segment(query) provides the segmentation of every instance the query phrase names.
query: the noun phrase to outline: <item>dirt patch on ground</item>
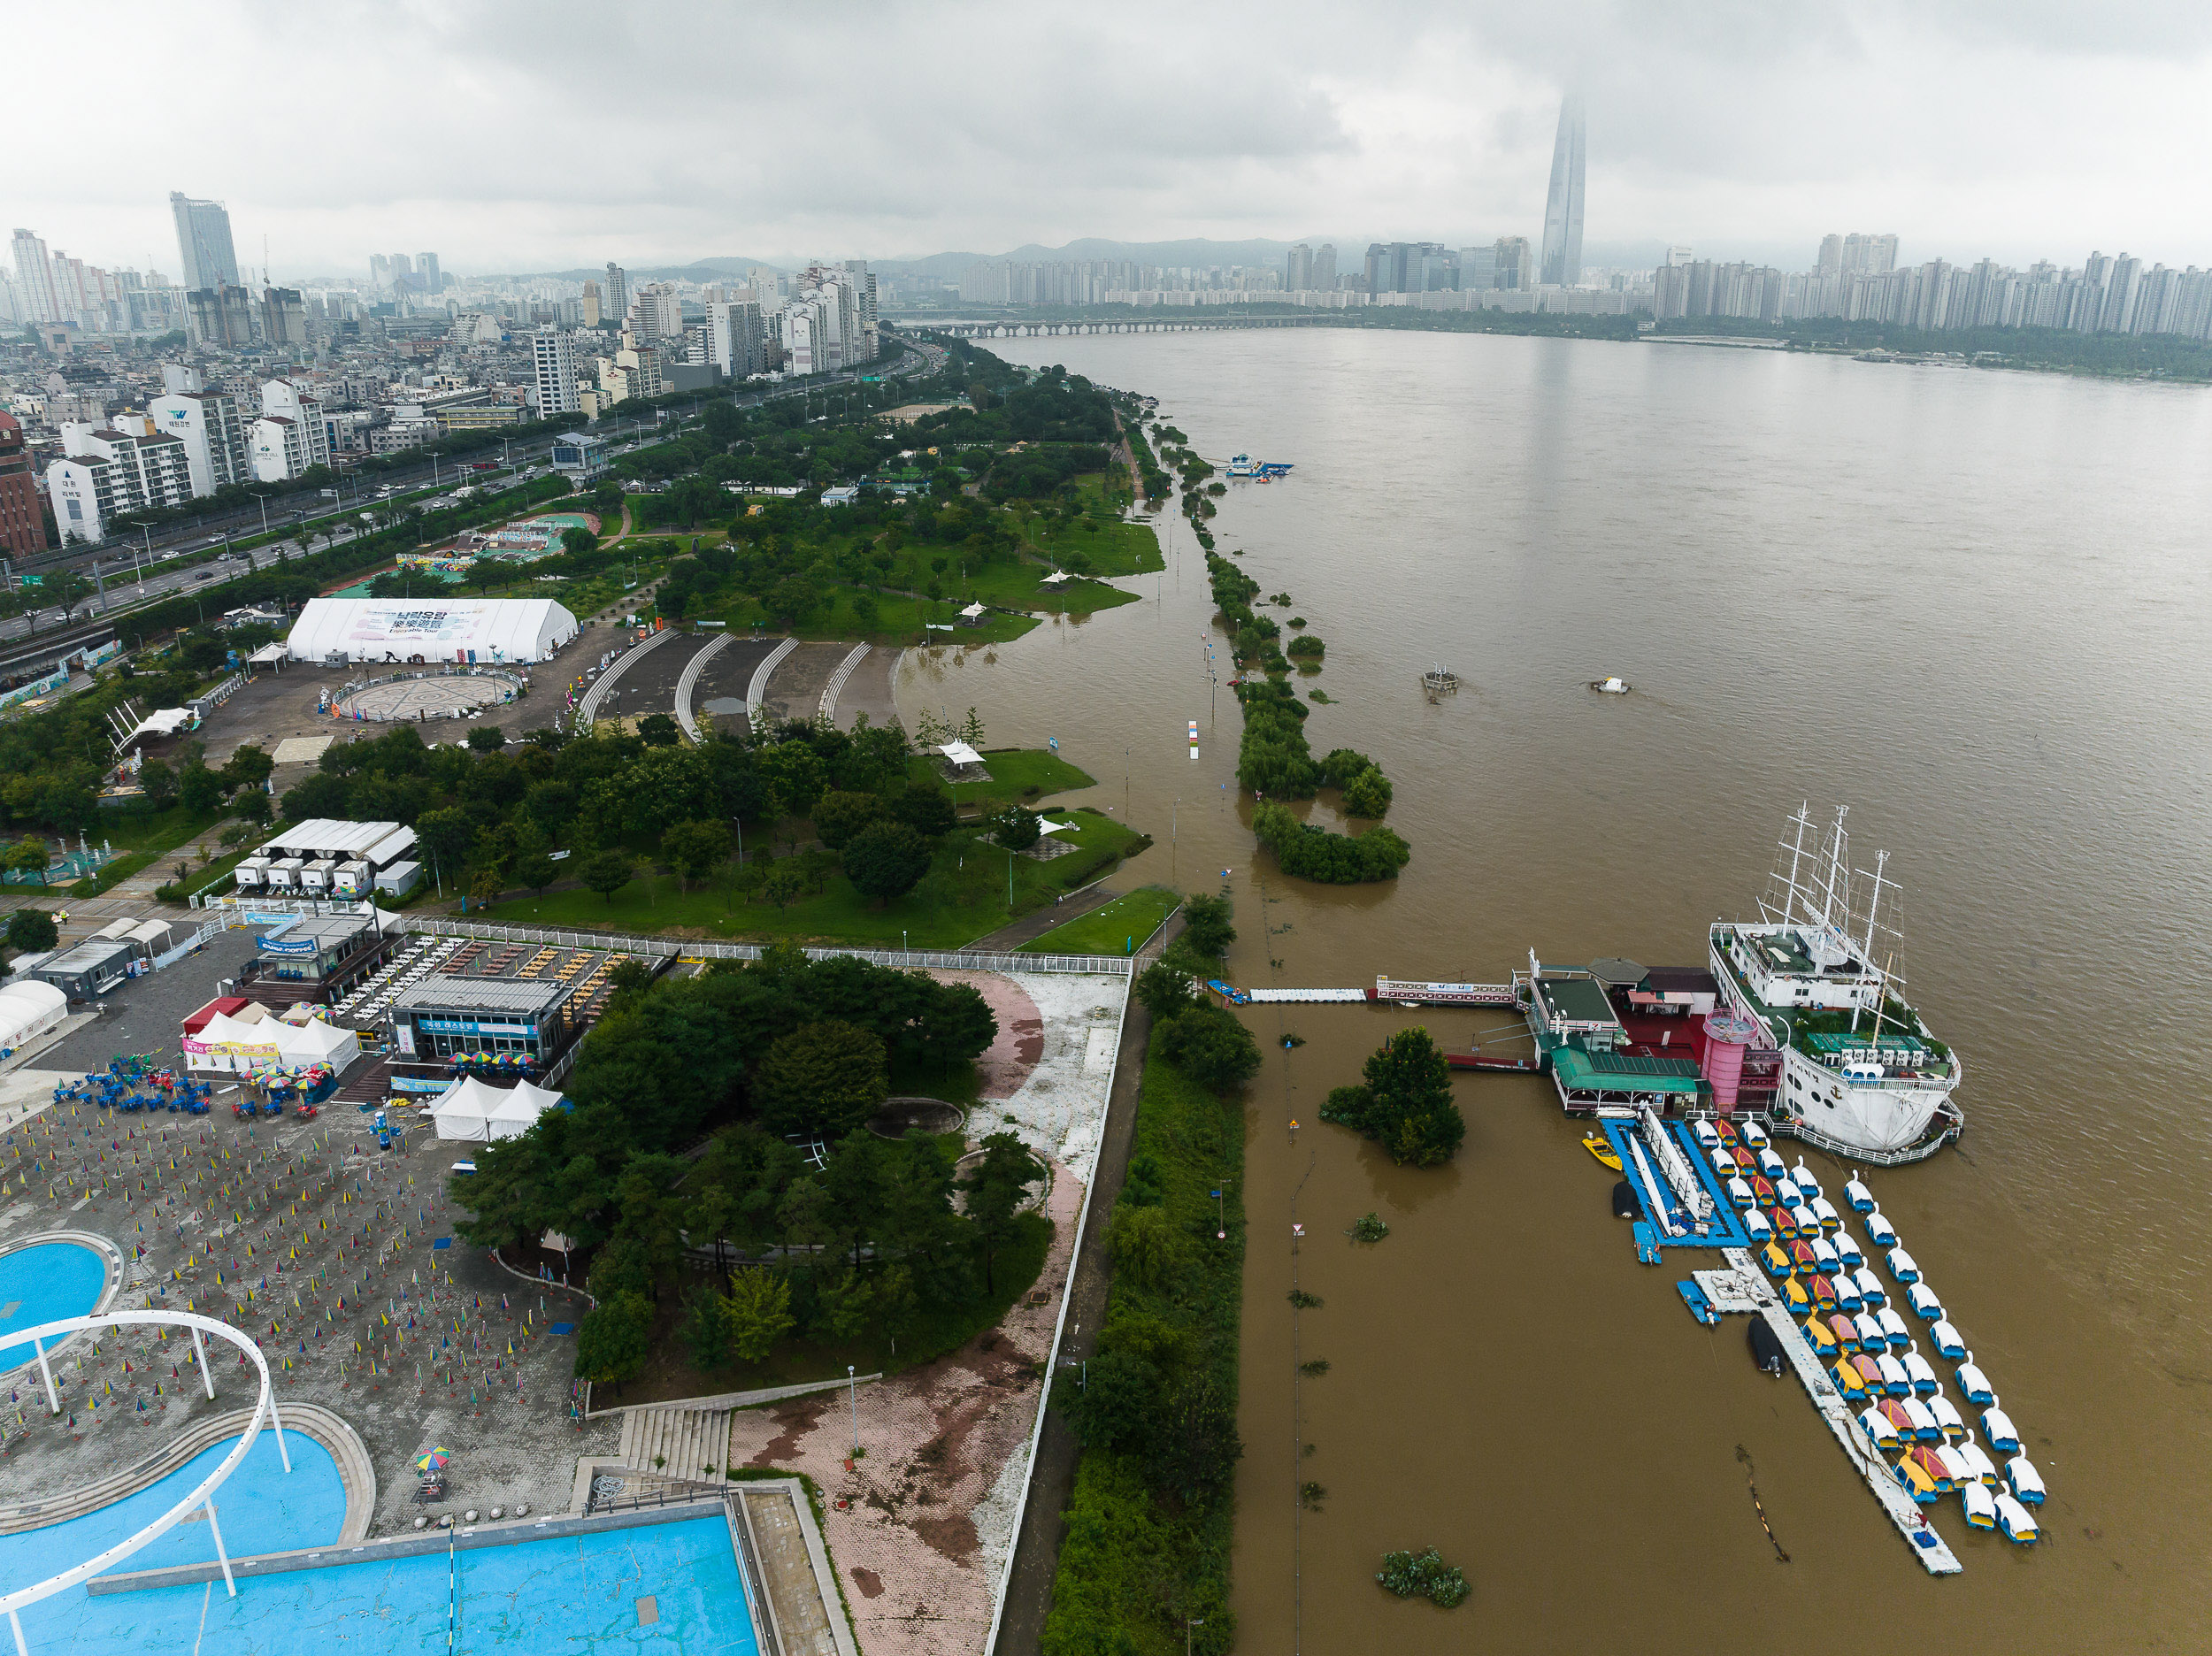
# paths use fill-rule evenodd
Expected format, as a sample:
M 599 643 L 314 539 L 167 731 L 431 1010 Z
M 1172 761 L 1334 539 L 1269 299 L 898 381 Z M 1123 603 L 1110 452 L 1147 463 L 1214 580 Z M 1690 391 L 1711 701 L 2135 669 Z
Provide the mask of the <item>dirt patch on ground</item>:
M 965 1563 L 979 1548 L 979 1540 L 974 1521 L 964 1512 L 941 1517 L 917 1519 L 911 1527 L 922 1539 L 944 1557 L 956 1563 Z
M 848 1572 L 864 1598 L 872 1599 L 881 1597 L 884 1591 L 882 1578 L 874 1571 L 861 1568 L 854 1568 Z
M 802 1439 L 815 1427 L 826 1406 L 826 1394 L 821 1397 L 796 1399 L 764 1410 L 776 1432 L 746 1463 L 749 1467 L 764 1468 L 784 1463 L 797 1453 Z

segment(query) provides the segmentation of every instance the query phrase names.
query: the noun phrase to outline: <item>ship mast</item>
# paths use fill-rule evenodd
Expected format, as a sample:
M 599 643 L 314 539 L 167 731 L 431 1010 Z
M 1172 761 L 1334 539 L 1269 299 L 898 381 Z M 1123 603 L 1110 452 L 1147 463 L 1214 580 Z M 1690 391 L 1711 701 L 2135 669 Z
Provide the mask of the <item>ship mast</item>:
M 1865 917 L 1863 938 L 1859 946 L 1864 961 L 1870 967 L 1874 958 L 1877 932 L 1877 914 L 1884 886 L 1895 886 L 1897 883 L 1887 881 L 1885 877 L 1886 851 L 1878 851 L 1871 877 L 1872 887 Z M 1893 950 L 1878 987 L 1877 1034 L 1880 1021 L 1879 1002 L 1886 995 L 1891 970 L 1893 967 L 1894 954 Z M 1855 1002 L 1852 1030 L 1856 1032 L 1860 1008 Z

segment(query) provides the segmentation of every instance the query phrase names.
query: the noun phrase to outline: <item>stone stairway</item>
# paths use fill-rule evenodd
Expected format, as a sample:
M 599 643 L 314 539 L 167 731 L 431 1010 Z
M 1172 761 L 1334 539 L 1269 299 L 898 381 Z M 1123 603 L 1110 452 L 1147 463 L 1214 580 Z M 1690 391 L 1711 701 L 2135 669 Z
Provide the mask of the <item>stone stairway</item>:
M 729 1454 L 731 1409 L 672 1405 L 632 1407 L 625 1411 L 619 1450 L 621 1464 L 642 1473 L 658 1473 L 669 1478 L 718 1481 L 723 1478 Z

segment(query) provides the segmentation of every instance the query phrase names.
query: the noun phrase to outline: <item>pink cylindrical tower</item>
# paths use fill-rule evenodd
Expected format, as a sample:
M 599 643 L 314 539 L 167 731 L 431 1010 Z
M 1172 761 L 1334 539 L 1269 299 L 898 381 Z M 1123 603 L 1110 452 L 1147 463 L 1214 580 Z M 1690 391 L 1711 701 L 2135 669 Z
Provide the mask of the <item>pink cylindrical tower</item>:
M 1755 1031 L 1751 1021 L 1734 1012 L 1722 1011 L 1709 1015 L 1704 1023 L 1706 1044 L 1701 1072 L 1712 1088 L 1718 1109 L 1731 1114 L 1736 1107 L 1745 1051 Z

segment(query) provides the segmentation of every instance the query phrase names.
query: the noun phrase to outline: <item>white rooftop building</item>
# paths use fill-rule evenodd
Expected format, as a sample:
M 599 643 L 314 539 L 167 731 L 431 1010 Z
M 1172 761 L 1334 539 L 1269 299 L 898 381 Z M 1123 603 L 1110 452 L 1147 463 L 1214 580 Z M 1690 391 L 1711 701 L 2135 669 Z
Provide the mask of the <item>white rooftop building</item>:
M 334 656 L 362 663 L 523 663 L 541 661 L 578 635 L 579 622 L 565 608 L 548 599 L 505 600 L 357 600 L 319 598 L 307 602 L 288 640 L 289 658 L 300 662 L 323 663 Z

